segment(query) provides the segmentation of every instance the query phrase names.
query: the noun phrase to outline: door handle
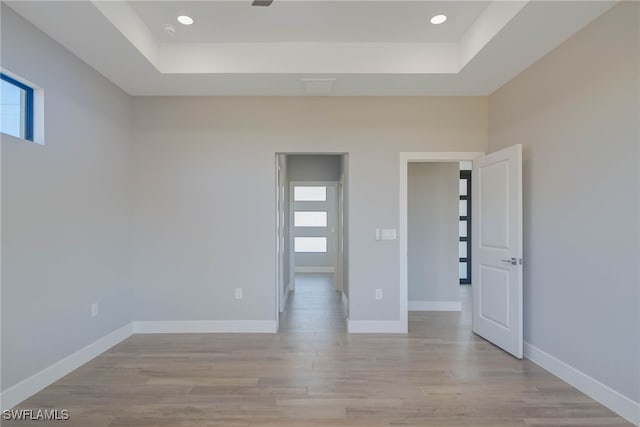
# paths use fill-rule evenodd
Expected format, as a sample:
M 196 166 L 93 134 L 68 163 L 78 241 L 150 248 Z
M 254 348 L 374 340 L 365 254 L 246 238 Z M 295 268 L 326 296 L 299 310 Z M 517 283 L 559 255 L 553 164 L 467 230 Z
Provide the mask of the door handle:
M 508 263 L 515 266 L 516 264 L 517 266 L 517 258 L 513 257 L 509 259 L 503 259 L 500 261 Z

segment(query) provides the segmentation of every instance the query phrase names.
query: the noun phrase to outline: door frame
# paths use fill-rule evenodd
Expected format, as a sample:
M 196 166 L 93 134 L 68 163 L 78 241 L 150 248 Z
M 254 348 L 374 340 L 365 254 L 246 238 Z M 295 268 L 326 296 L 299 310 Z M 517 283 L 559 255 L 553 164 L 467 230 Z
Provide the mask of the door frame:
M 285 221 L 280 222 L 281 215 L 286 208 L 283 202 L 284 194 L 282 184 L 282 179 L 280 163 L 281 158 L 279 153 L 275 154 L 275 197 L 275 216 L 276 220 L 275 235 L 275 291 L 275 309 L 276 331 L 279 331 L 280 315 L 282 300 L 280 289 L 281 284 L 284 284 L 283 262 L 284 258 L 283 247 L 280 243 L 284 236 L 283 227 Z
M 485 155 L 485 152 L 400 152 L 399 201 L 399 231 L 398 235 L 399 245 L 399 286 L 400 296 L 399 301 L 400 327 L 403 333 L 408 333 L 408 240 L 407 236 L 408 230 L 408 163 L 435 162 L 449 162 L 472 161 L 477 157 Z

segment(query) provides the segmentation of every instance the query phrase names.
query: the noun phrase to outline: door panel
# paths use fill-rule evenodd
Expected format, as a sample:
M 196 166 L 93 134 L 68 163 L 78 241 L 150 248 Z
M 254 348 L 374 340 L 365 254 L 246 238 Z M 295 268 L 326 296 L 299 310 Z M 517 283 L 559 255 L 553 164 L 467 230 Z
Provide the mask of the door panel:
M 502 326 L 508 329 L 510 325 L 509 318 L 509 272 L 504 269 L 491 267 L 483 265 L 480 268 L 479 280 L 480 292 L 480 299 L 479 314 L 481 318 Z
M 473 189 L 473 277 L 473 331 L 479 335 L 517 357 L 522 359 L 522 174 L 522 157 L 520 144 L 510 147 L 474 160 L 472 185 Z
M 501 161 L 486 166 L 481 169 L 482 178 L 480 180 L 480 194 L 484 195 L 480 206 L 480 215 L 483 219 L 480 230 L 480 246 L 487 248 L 498 248 L 507 249 L 509 244 L 508 238 L 509 226 L 508 216 L 509 210 L 509 191 L 508 187 L 509 173 L 509 166 L 508 161 Z

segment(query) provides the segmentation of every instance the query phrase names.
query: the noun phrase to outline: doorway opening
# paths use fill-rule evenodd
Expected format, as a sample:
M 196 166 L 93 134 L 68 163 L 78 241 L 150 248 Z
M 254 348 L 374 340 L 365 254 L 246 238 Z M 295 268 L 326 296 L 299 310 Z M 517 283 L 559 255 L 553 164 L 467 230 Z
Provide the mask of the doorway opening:
M 472 316 L 470 287 L 459 285 L 464 281 L 470 284 L 470 277 L 467 273 L 467 260 L 470 241 L 469 223 L 470 195 L 466 174 L 472 171 L 463 169 L 469 167 L 471 162 L 408 162 L 408 187 L 407 211 L 408 219 L 407 237 L 408 251 L 408 296 L 409 326 L 411 331 L 429 330 L 437 325 L 445 325 L 449 328 L 456 327 L 458 336 L 470 336 Z M 461 175 L 466 177 L 461 180 Z
M 344 154 L 305 154 L 284 153 L 276 155 L 278 193 L 277 198 L 277 300 L 279 328 L 308 330 L 329 329 L 346 329 L 346 319 L 348 312 L 348 156 Z
M 460 192 L 460 162 L 409 162 L 408 167 L 408 227 L 407 232 L 408 254 L 408 311 L 461 311 L 460 276 L 464 271 L 466 279 L 469 220 L 466 213 L 468 199 L 466 194 Z M 463 207 L 465 212 L 460 212 Z
M 467 227 L 469 221 L 461 222 L 460 175 L 461 166 L 467 169 L 472 160 L 485 153 L 475 152 L 454 152 L 450 153 L 400 153 L 400 230 L 399 234 L 400 254 L 400 323 L 409 331 L 409 311 L 461 311 L 466 298 L 460 291 L 461 266 L 460 262 L 462 246 L 460 240 L 460 236 L 469 237 L 463 234 L 462 226 Z

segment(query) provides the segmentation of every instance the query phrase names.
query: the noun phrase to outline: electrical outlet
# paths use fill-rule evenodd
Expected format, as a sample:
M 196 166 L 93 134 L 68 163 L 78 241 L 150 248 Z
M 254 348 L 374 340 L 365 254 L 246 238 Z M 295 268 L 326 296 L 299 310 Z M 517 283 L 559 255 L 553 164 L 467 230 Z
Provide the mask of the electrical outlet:
M 238 300 L 243 298 L 243 289 L 241 288 L 235 288 L 235 299 L 239 299 Z
M 98 316 L 99 312 L 98 309 L 98 305 L 97 303 L 93 303 L 92 305 L 91 303 L 91 316 L 92 318 Z
M 375 299 L 378 300 L 382 300 L 383 298 L 382 293 L 382 289 L 379 288 L 375 290 Z

